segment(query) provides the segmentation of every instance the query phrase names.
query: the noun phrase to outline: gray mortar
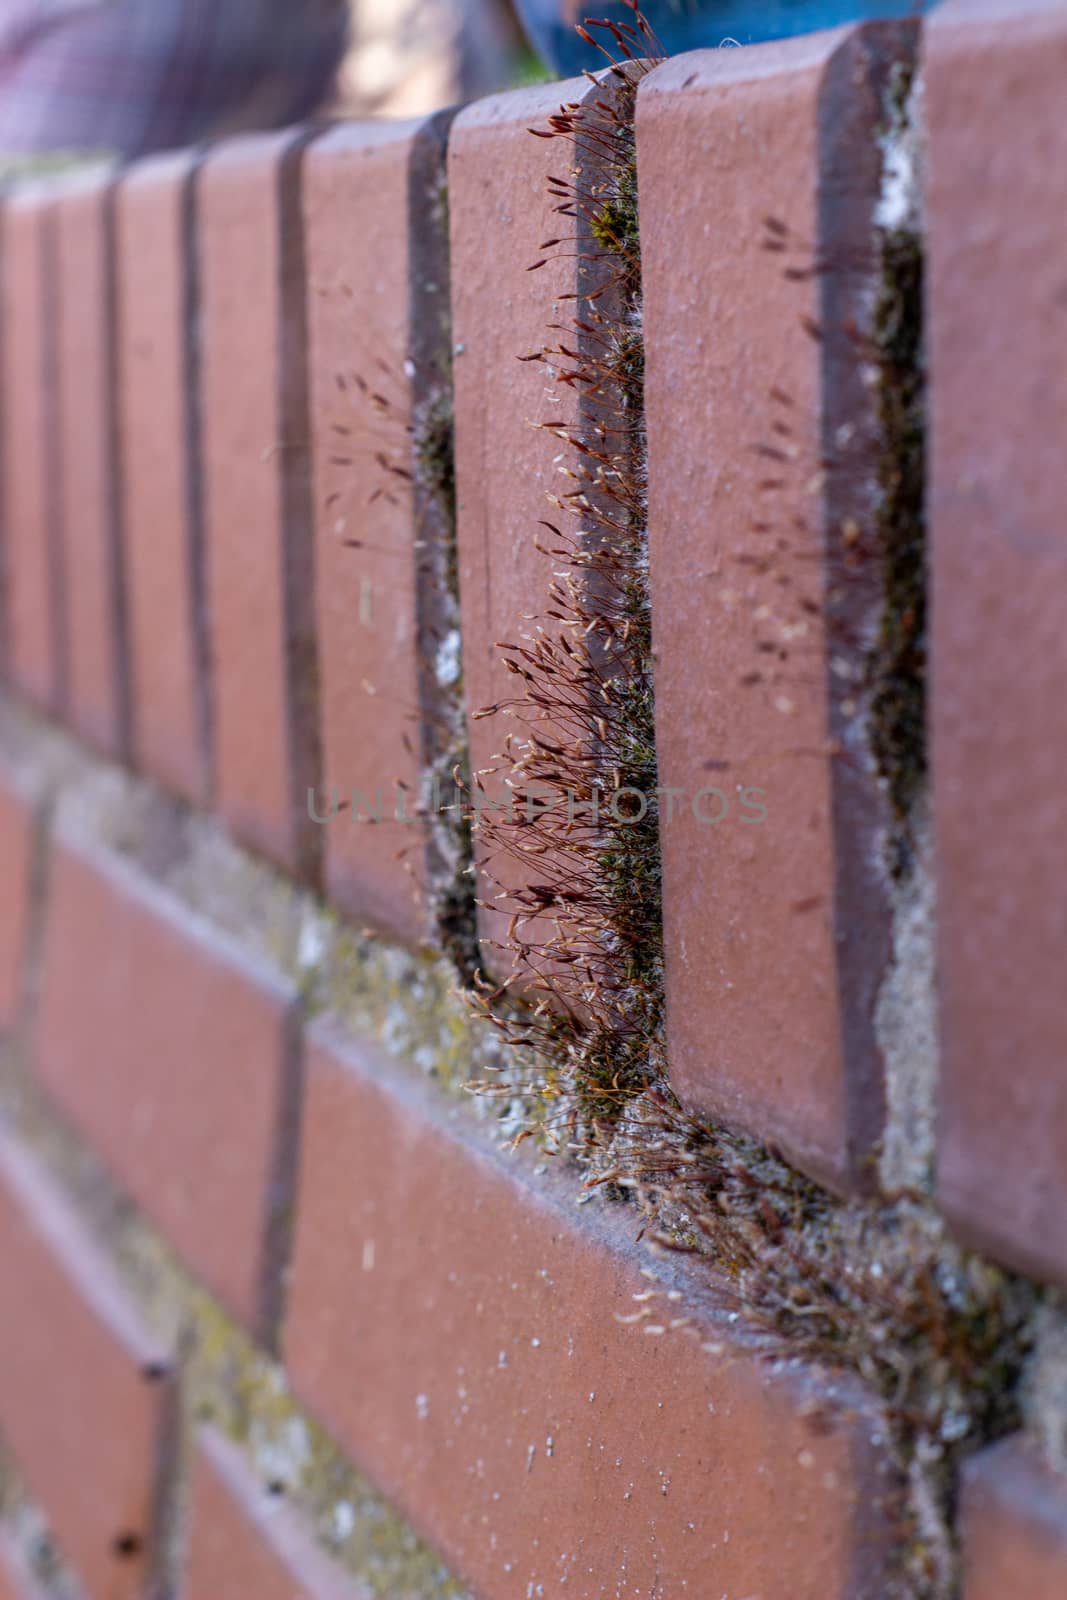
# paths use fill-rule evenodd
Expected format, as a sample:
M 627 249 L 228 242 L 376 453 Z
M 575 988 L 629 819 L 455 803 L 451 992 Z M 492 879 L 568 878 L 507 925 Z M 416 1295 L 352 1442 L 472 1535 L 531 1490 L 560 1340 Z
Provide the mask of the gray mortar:
M 936 906 L 932 830 L 925 793 L 919 792 L 908 820 L 910 848 L 905 869 L 888 880 L 892 927 L 892 951 L 877 1002 L 874 1031 L 883 1057 L 885 1081 L 885 1123 L 879 1165 L 881 1189 L 891 1195 L 907 1190 L 930 1192 L 934 1172 L 938 1070 L 938 1040 L 936 978 Z M 904 96 L 898 91 L 892 96 L 887 124 L 879 139 L 883 179 L 873 221 L 884 239 L 905 232 L 921 240 L 923 228 L 924 146 L 921 75 L 915 73 Z M 886 282 L 885 289 L 892 294 L 896 285 Z
M 37 950 L 31 952 L 29 1015 L 16 1036 L 0 1048 L 0 1112 L 18 1131 L 110 1256 L 148 1331 L 181 1355 L 183 1402 L 180 1448 L 164 1530 L 164 1579 L 152 1600 L 173 1600 L 187 1496 L 187 1466 L 195 1423 L 208 1419 L 242 1445 L 260 1482 L 280 1485 L 330 1554 L 373 1595 L 396 1600 L 462 1600 L 466 1590 L 293 1400 L 280 1366 L 250 1340 L 185 1272 L 180 1262 L 112 1184 L 103 1168 L 46 1103 L 36 1086 L 28 1057 L 36 999 Z M 0 697 L 0 738 L 5 772 L 42 815 L 53 815 L 57 835 L 131 859 L 165 891 L 239 943 L 251 956 L 268 959 L 300 983 L 309 1003 L 420 1066 L 454 1092 L 491 1062 L 497 1043 L 470 1019 L 447 962 L 386 946 L 352 932 L 313 899 L 228 841 L 215 825 L 127 774 L 92 758 L 55 728 Z M 5 1526 L 47 1594 L 58 1600 L 84 1600 L 48 1533 L 46 1520 L 27 1498 L 13 1469 L 0 1461 L 0 1508 Z M 464 1096 L 473 1115 L 495 1116 L 493 1103 Z M 39 945 L 41 904 L 34 908 Z
M 85 1593 L 60 1553 L 43 1512 L 30 1499 L 13 1463 L 0 1447 L 0 1516 L 4 1530 L 16 1554 L 43 1594 L 51 1600 L 87 1600 Z
M 925 802 L 920 802 L 913 818 L 914 857 L 908 874 L 890 886 L 893 919 L 891 963 L 880 988 L 874 1024 L 884 1063 L 886 1118 L 879 1164 L 880 1184 L 889 1196 L 908 1190 L 928 1191 L 932 1183 L 936 1135 L 936 1101 L 938 1078 L 938 1031 L 935 952 L 936 906 L 930 827 L 925 815 Z
M 57 834 L 127 858 L 162 888 L 259 959 L 266 960 L 298 985 L 312 1016 L 328 1014 L 343 1025 L 420 1068 L 450 1090 L 462 1094 L 468 1083 L 514 1065 L 489 1031 L 476 1022 L 458 988 L 453 965 L 437 955 L 399 948 L 344 920 L 309 893 L 236 845 L 211 817 L 202 816 L 123 771 L 81 756 L 72 742 L 7 704 L 0 708 L 0 741 L 11 754 L 9 765 L 23 786 L 35 792 L 55 789 Z M 474 1097 L 476 1113 L 488 1118 L 494 1114 L 490 1100 Z
M 1067 1474 L 1067 1304 L 1058 1295 L 1040 1308 L 1037 1319 L 1036 1345 L 1028 1373 L 1024 1397 L 1024 1416 L 1028 1430 L 1048 1464 L 1059 1472 Z

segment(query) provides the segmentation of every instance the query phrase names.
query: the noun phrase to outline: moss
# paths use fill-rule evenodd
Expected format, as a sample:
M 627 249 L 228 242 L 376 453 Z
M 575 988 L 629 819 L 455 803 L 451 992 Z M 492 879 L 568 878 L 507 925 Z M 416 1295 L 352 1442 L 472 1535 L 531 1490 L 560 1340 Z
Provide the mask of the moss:
M 523 44 L 516 52 L 511 65 L 507 86 L 511 88 L 519 88 L 553 82 L 554 74 L 545 64 L 537 52 L 529 44 Z
M 706 1257 L 715 1266 L 720 1285 L 770 1357 L 790 1356 L 853 1372 L 881 1398 L 900 1486 L 894 1568 L 885 1600 L 946 1600 L 959 1594 L 954 1519 L 960 1464 L 966 1455 L 1021 1426 L 1027 1369 L 1043 1290 L 959 1247 L 929 1199 L 913 1193 L 888 1201 L 842 1203 L 752 1138 L 691 1118 L 661 1085 L 630 1102 L 611 1142 L 610 1182 L 634 1194 L 659 1245 Z
M 115 153 L 102 151 L 56 151 L 17 153 L 0 153 L 0 184 L 8 191 L 17 193 L 21 184 L 34 185 L 73 174 L 105 171 L 115 165 Z
M 643 817 L 607 818 L 595 839 L 544 830 L 540 838 L 566 865 L 537 901 L 516 896 L 515 951 L 524 958 L 530 913 L 556 927 L 537 953 L 577 975 L 556 985 L 564 1017 L 543 1012 L 523 1032 L 507 985 L 493 997 L 499 1023 L 522 1047 L 540 1046 L 527 1060 L 529 1122 L 551 1140 L 563 1123 L 568 1146 L 590 1185 L 634 1198 L 659 1245 L 704 1256 L 715 1269 L 716 1283 L 773 1357 L 797 1356 L 856 1373 L 882 1399 L 902 1494 L 893 1597 L 944 1600 L 958 1592 L 953 1503 L 962 1455 L 1016 1427 L 1040 1290 L 958 1247 L 928 1197 L 918 1192 L 848 1204 L 822 1190 L 758 1141 L 689 1114 L 668 1088 L 663 1034 L 663 960 L 658 820 L 651 804 Z M 515 783 L 592 781 L 654 793 L 656 772 L 646 537 L 640 241 L 632 137 L 624 93 L 619 121 L 579 110 L 552 118 L 550 130 L 602 155 L 613 148 L 608 178 L 593 195 L 551 180 L 562 214 L 584 220 L 589 282 L 615 262 L 615 279 L 576 320 L 576 335 L 592 329 L 594 352 L 563 364 L 553 351 L 553 375 L 596 397 L 589 432 L 555 429 L 579 454 L 579 492 L 558 502 L 583 520 L 573 541 L 550 527 L 576 574 L 552 594 L 549 616 L 574 625 L 578 646 L 542 642 L 531 650 L 503 647 L 526 694 L 498 708 L 526 718 L 531 733 L 514 768 Z M 893 871 L 908 865 L 910 817 L 925 780 L 925 574 L 922 248 L 917 234 L 902 227 L 885 233 L 874 327 L 882 439 L 878 533 L 883 596 L 878 634 L 868 665 L 871 739 L 894 817 Z M 539 726 L 568 718 L 590 688 L 582 743 L 538 737 Z M 893 115 L 906 117 L 910 84 L 903 73 L 894 84 Z M 536 1120 L 545 1103 L 554 1109 L 547 1123 Z
M 633 119 L 640 65 L 621 66 L 603 100 L 562 109 L 549 128 L 580 152 L 568 180 L 549 180 L 560 216 L 577 219 L 580 252 L 578 313 L 556 350 L 538 352 L 550 376 L 581 396 L 577 423 L 543 425 L 568 445 L 576 487 L 553 502 L 571 527 L 548 524 L 551 554 L 562 562 L 533 647 L 501 646 L 521 693 L 480 714 L 512 713 L 511 760 L 505 775 L 516 796 L 516 815 L 483 818 L 487 860 L 525 853 L 547 865 L 547 883 L 498 887 L 497 902 L 510 911 L 519 982 L 502 984 L 486 1007 L 523 1051 L 530 1074 L 524 1086 L 532 1125 L 553 1142 L 562 1119 L 581 1160 L 588 1160 L 591 1129 L 612 1126 L 625 1102 L 648 1086 L 662 1057 L 663 978 L 661 889 L 645 495 L 644 355 L 641 331 L 641 264 Z M 555 1002 L 523 1011 L 523 985 L 528 957 L 546 973 Z M 553 802 L 532 820 L 522 796 L 548 793 Z M 575 820 L 576 798 L 587 815 Z

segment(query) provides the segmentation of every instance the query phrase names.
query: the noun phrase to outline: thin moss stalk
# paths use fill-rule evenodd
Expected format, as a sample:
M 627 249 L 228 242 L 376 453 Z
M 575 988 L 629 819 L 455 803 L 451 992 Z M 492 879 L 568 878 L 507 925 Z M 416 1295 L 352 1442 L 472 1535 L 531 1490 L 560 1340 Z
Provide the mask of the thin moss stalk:
M 562 803 L 518 824 L 499 813 L 483 826 L 493 852 L 526 853 L 539 864 L 532 885 L 493 894 L 513 913 L 507 941 L 515 976 L 475 994 L 482 1013 L 519 1051 L 520 1066 L 499 1087 L 512 1116 L 518 1087 L 527 1104 L 527 1131 L 578 1161 L 586 1187 L 633 1199 L 657 1248 L 691 1253 L 714 1267 L 717 1288 L 774 1357 L 795 1356 L 856 1373 L 882 1400 L 899 1489 L 895 1559 L 881 1600 L 954 1600 L 960 1584 L 955 1518 L 960 1463 L 967 1454 L 1021 1425 L 1027 1366 L 1044 1291 L 956 1244 L 924 1188 L 848 1203 L 824 1191 L 755 1139 L 697 1118 L 680 1105 L 669 1086 L 663 1032 L 663 955 L 658 820 L 653 802 L 597 818 L 572 821 Z M 586 802 L 595 791 L 654 793 L 656 780 L 647 536 L 640 244 L 632 117 L 639 51 L 657 52 L 637 11 L 632 29 L 594 23 L 617 59 L 604 100 L 563 107 L 540 135 L 569 141 L 572 169 L 548 188 L 575 235 L 540 248 L 580 246 L 587 258 L 587 297 L 561 339 L 531 356 L 584 399 L 577 426 L 547 424 L 577 455 L 574 491 L 556 498 L 538 536 L 562 569 L 532 642 L 502 647 L 518 693 L 476 715 L 510 714 L 518 729 L 506 742 L 506 777 L 517 799 L 546 787 Z M 909 822 L 925 785 L 925 563 L 921 233 L 911 224 L 884 228 L 872 346 L 879 375 L 881 432 L 877 541 L 885 598 L 869 665 L 871 740 L 895 819 L 893 872 L 906 869 Z M 901 75 L 893 114 L 905 119 L 911 81 Z
M 578 248 L 580 292 L 572 324 L 553 327 L 545 347 L 524 358 L 543 363 L 550 381 L 579 396 L 575 422 L 541 424 L 567 447 L 572 488 L 551 498 L 536 540 L 557 564 L 543 623 L 533 640 L 500 647 L 519 692 L 476 715 L 510 715 L 513 729 L 505 744 L 504 780 L 514 795 L 514 816 L 488 810 L 480 825 L 486 859 L 523 857 L 537 866 L 521 888 L 494 882 L 491 903 L 511 914 L 507 948 L 514 961 L 511 978 L 479 995 L 484 1009 L 536 1065 L 526 1085 L 534 1121 L 562 1141 L 593 1149 L 597 1128 L 612 1123 L 626 1099 L 654 1083 L 662 1053 L 662 923 L 647 545 L 641 270 L 633 116 L 637 84 L 650 62 L 634 60 L 639 48 L 656 53 L 640 21 L 630 32 L 604 23 L 619 58 L 602 78 L 602 95 L 561 107 L 541 136 L 560 141 L 569 153 L 566 172 L 548 183 L 564 237 L 542 248 Z M 542 1000 L 529 1006 L 531 986 Z

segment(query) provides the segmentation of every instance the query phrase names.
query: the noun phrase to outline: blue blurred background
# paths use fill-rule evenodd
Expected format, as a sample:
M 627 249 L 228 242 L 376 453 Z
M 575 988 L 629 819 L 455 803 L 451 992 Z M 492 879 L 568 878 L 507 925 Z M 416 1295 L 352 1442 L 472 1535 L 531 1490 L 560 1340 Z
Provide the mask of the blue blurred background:
M 930 7 L 932 0 L 645 0 L 642 9 L 668 55 L 695 48 L 747 44 L 778 38 L 793 36 L 861 19 L 917 15 Z M 588 15 L 632 24 L 632 11 L 615 0 L 516 0 L 516 7 L 535 50 L 555 73 L 566 77 L 604 64 L 603 55 L 580 39 L 574 26 Z

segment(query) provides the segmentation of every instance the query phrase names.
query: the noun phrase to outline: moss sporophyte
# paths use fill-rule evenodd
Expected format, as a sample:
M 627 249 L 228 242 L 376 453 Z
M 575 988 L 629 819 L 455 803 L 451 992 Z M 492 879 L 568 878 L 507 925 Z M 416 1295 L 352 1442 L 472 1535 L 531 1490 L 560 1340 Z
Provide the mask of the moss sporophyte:
M 963 1457 L 1021 1424 L 1024 1383 L 1043 1291 L 956 1244 L 935 1207 L 928 1162 L 910 1179 L 851 1202 L 828 1193 L 755 1138 L 691 1113 L 670 1088 L 665 1030 L 660 833 L 684 797 L 658 785 L 649 576 L 640 215 L 634 124 L 637 86 L 663 57 L 649 25 L 631 3 L 631 23 L 588 22 L 577 34 L 607 62 L 581 102 L 565 104 L 534 135 L 564 152 L 546 189 L 560 225 L 538 248 L 533 273 L 559 253 L 577 254 L 579 291 L 568 322 L 550 321 L 544 346 L 519 358 L 542 365 L 547 386 L 578 397 L 576 421 L 539 423 L 562 448 L 568 487 L 548 497 L 545 518 L 529 532 L 556 572 L 533 627 L 499 648 L 515 694 L 467 714 L 507 719 L 500 766 L 472 780 L 464 730 L 455 527 L 453 420 L 446 360 L 437 386 L 405 430 L 404 457 L 383 461 L 385 476 L 417 486 L 435 604 L 431 663 L 437 739 L 420 796 L 403 796 L 404 816 L 436 819 L 434 891 L 440 928 L 471 1007 L 511 1049 L 495 1054 L 472 1090 L 504 1101 L 508 1127 L 552 1150 L 575 1162 L 585 1189 L 636 1205 L 653 1248 L 691 1254 L 771 1357 L 797 1356 L 858 1374 L 881 1398 L 897 1474 L 896 1559 L 883 1600 L 952 1600 L 960 1588 L 955 1506 Z M 876 375 L 880 434 L 869 527 L 848 525 L 826 557 L 836 586 L 876 572 L 882 611 L 862 668 L 867 742 L 892 812 L 884 868 L 906 889 L 915 868 L 915 834 L 925 792 L 924 384 L 921 227 L 896 217 L 878 226 L 871 264 L 871 327 L 855 343 L 855 359 Z M 903 62 L 884 114 L 886 146 L 910 133 L 912 70 Z M 507 914 L 507 934 L 493 942 L 476 938 L 472 847 L 477 838 L 482 905 Z M 787 255 L 793 244 L 783 223 L 768 217 L 751 247 Z M 835 272 L 834 262 L 782 265 L 793 282 Z M 497 880 L 492 863 L 520 859 L 532 869 Z M 317 821 L 334 817 L 329 798 L 308 797 Z M 361 802 L 349 795 L 338 802 L 358 822 Z M 363 401 L 382 407 L 382 397 L 362 383 Z
M 662 55 L 644 18 L 634 7 L 631 24 L 589 22 L 578 34 L 610 58 L 595 95 L 562 107 L 536 135 L 563 145 L 568 169 L 546 185 L 564 235 L 541 244 L 534 271 L 559 250 L 580 252 L 584 267 L 573 319 L 526 359 L 544 364 L 548 384 L 565 385 L 581 399 L 576 424 L 542 423 L 564 446 L 571 487 L 549 497 L 549 514 L 531 535 L 554 559 L 556 576 L 532 634 L 500 648 L 517 693 L 472 715 L 510 718 L 499 779 L 514 796 L 514 807 L 471 807 L 489 882 L 483 902 L 510 915 L 507 937 L 490 947 L 470 989 L 472 1003 L 515 1051 L 498 1089 L 512 1113 L 517 1096 L 528 1108 L 524 1132 L 577 1161 L 585 1186 L 634 1201 L 655 1246 L 704 1258 L 719 1288 L 772 1356 L 797 1355 L 857 1373 L 881 1395 L 898 1478 L 897 1556 L 887 1596 L 945 1600 L 958 1593 L 959 1569 L 954 1514 L 962 1457 L 1020 1424 L 1022 1386 L 1041 1290 L 962 1248 L 950 1237 L 924 1183 L 850 1203 L 826 1192 L 757 1140 L 689 1113 L 671 1091 L 666 1059 L 659 830 L 667 824 L 657 783 L 648 561 L 640 225 L 633 119 L 637 86 Z M 923 787 L 923 656 L 921 248 L 914 234 L 884 231 L 873 341 L 882 391 L 878 510 L 870 541 L 885 580 L 884 621 L 870 660 L 870 742 L 904 838 Z M 537 866 L 519 886 L 493 880 L 492 861 L 520 857 Z M 644 798 L 641 807 L 593 810 L 594 795 L 627 790 Z M 887 842 L 888 872 L 900 870 L 899 839 Z

